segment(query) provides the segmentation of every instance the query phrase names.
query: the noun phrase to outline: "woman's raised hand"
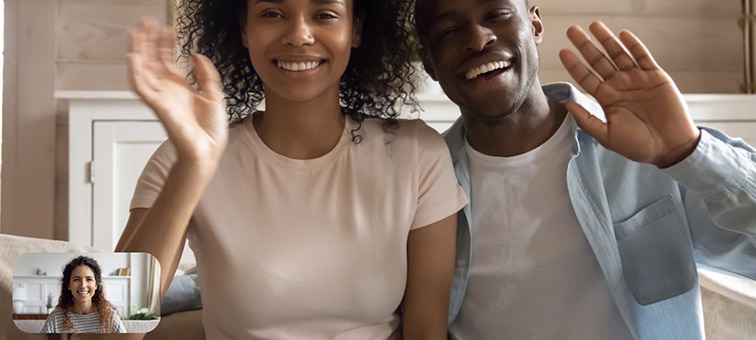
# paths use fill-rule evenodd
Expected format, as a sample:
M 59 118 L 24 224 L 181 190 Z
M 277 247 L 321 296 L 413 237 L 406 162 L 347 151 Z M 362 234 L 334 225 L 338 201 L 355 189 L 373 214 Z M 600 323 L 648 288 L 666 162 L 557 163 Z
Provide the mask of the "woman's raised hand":
M 173 50 L 175 40 L 173 31 L 162 27 L 155 19 L 145 19 L 139 27 L 133 30 L 131 35 L 132 49 L 129 55 L 129 78 L 132 88 L 158 116 L 177 152 L 180 161 L 195 162 L 211 162 L 217 164 L 226 146 L 228 137 L 228 120 L 226 115 L 220 78 L 218 72 L 207 57 L 197 54 L 193 59 L 195 66 L 193 74 L 199 86 L 198 90 L 192 87 L 175 65 Z

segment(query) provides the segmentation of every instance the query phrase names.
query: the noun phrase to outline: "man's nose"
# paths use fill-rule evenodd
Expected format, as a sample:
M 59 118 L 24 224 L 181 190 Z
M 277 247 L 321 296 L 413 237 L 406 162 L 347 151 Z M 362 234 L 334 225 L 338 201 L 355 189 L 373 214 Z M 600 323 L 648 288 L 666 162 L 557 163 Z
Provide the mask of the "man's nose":
M 299 16 L 300 17 L 293 18 L 288 25 L 287 30 L 282 39 L 282 43 L 285 45 L 300 46 L 314 44 L 314 38 L 312 33 L 312 29 L 306 18 Z
M 467 39 L 466 50 L 472 52 L 478 52 L 483 50 L 487 47 L 494 44 L 497 40 L 496 36 L 493 31 L 489 28 L 478 24 L 471 24 L 467 30 Z

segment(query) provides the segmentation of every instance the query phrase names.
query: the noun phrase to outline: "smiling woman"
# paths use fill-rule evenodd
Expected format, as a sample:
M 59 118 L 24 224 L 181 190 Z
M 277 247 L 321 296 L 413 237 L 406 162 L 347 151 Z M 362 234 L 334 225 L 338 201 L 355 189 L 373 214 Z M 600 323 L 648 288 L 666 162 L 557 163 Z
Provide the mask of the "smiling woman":
M 439 135 L 421 121 L 397 120 L 405 104 L 411 104 L 415 68 L 410 61 L 409 30 L 410 2 L 399 0 L 186 0 L 179 3 L 178 30 L 182 58 L 193 61 L 194 88 L 175 67 L 171 49 L 175 44 L 172 32 L 148 20 L 133 34 L 133 51 L 130 55 L 131 78 L 135 91 L 159 117 L 170 139 L 150 159 L 136 186 L 129 219 L 116 250 L 152 252 L 165 266 L 163 288 L 168 286 L 186 238 L 195 255 L 203 308 L 203 323 L 207 338 L 294 338 L 445 339 L 457 212 L 467 201 L 456 181 L 447 149 Z M 264 111 L 257 107 L 265 99 Z
M 85 256 L 78 256 L 73 259 L 64 267 L 61 282 L 61 292 L 57 306 L 49 315 L 42 329 L 42 333 L 127 333 L 115 307 L 106 299 L 102 279 L 102 273 L 99 265 L 96 260 Z

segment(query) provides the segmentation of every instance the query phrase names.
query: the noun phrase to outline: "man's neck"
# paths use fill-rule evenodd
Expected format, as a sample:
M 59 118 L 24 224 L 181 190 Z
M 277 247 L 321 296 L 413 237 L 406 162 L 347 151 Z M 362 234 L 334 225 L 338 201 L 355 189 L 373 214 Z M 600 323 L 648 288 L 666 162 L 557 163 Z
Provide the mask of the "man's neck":
M 487 155 L 503 157 L 509 157 L 525 153 L 534 149 L 544 143 L 556 132 L 563 121 L 567 113 L 564 105 L 547 97 L 539 87 L 537 91 L 523 102 L 519 108 L 502 119 L 494 122 L 475 119 L 470 115 L 463 115 L 467 142 L 476 150 Z

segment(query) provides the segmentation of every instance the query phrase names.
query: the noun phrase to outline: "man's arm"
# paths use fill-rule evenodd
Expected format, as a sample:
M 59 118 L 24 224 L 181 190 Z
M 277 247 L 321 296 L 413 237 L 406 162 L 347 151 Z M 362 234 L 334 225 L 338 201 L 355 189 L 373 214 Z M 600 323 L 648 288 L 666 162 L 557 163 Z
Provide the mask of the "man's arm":
M 605 111 L 607 121 L 603 122 L 575 103 L 565 104 L 579 126 L 606 148 L 634 161 L 649 163 L 658 167 L 684 187 L 686 211 L 696 249 L 696 257 L 720 268 L 756 279 L 756 150 L 741 141 L 734 140 L 717 131 L 709 130 L 702 132 L 694 124 L 688 112 L 687 106 L 674 82 L 658 65 L 641 41 L 630 32 L 622 31 L 617 38 L 603 23 L 594 22 L 589 29 L 607 53 L 602 52 L 579 26 L 568 28 L 567 36 L 578 49 L 589 65 L 584 65 L 572 51 L 560 50 L 560 59 L 570 74 L 586 92 L 594 96 Z

